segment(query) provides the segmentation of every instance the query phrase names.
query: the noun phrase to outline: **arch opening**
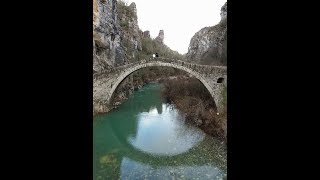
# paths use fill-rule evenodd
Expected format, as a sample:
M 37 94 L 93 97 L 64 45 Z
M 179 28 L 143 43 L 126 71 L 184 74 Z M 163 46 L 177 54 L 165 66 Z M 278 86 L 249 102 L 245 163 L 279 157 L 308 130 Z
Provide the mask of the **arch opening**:
M 219 79 L 218 77 L 217 83 L 223 83 L 224 82 L 224 78 L 220 77 Z
M 133 73 L 136 72 L 141 69 L 153 67 L 170 67 L 181 71 L 187 74 L 188 75 L 192 75 L 195 79 L 199 80 L 211 96 L 212 101 L 214 104 L 215 109 L 217 112 L 217 107 L 215 99 L 212 93 L 211 86 L 196 72 L 187 68 L 183 67 L 176 66 L 172 66 L 172 64 L 166 63 L 158 62 L 158 64 L 150 63 L 142 64 L 132 67 L 128 68 L 128 70 L 121 74 L 120 75 L 117 80 L 113 85 L 111 91 L 111 93 L 109 101 L 110 105 L 113 102 L 115 97 L 114 97 L 116 93 L 115 93 L 119 85 L 129 76 Z

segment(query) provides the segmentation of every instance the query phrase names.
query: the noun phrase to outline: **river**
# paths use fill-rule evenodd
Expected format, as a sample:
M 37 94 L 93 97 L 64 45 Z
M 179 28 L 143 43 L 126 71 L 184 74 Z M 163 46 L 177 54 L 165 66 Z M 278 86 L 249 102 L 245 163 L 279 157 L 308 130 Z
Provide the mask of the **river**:
M 105 114 L 95 117 L 93 127 L 93 180 L 116 179 L 201 179 L 226 179 L 227 167 L 227 155 L 226 146 L 194 126 L 185 123 L 184 117 L 173 105 L 167 104 L 161 96 L 161 84 L 153 83 L 145 86 L 139 90 L 134 92 L 129 98 L 117 108 Z

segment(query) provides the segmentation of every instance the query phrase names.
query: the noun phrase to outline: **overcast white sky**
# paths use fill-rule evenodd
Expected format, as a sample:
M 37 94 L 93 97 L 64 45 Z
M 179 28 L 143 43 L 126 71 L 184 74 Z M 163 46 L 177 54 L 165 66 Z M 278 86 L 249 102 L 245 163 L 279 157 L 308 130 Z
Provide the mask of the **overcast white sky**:
M 175 50 L 182 54 L 187 53 L 189 44 L 192 37 L 195 33 L 204 27 L 208 26 L 212 26 L 216 24 L 220 21 L 220 10 L 223 5 L 227 0 L 122 0 L 129 3 L 135 2 L 137 7 L 138 21 L 139 26 L 142 31 L 149 30 L 152 38 L 155 38 L 158 34 L 160 29 L 164 29 L 164 43 L 169 46 L 173 50 Z

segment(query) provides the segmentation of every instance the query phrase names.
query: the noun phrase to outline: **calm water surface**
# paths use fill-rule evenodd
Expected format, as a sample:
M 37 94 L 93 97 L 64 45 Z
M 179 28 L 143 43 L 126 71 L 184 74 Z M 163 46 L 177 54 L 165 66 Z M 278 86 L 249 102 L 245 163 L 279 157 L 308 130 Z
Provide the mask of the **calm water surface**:
M 165 103 L 161 96 L 161 84 L 150 84 L 137 91 L 126 101 L 117 108 L 106 114 L 98 116 L 94 119 L 93 130 L 93 164 L 94 180 L 115 179 L 201 179 L 226 179 L 226 147 L 197 128 L 185 123 L 183 115 L 173 106 Z

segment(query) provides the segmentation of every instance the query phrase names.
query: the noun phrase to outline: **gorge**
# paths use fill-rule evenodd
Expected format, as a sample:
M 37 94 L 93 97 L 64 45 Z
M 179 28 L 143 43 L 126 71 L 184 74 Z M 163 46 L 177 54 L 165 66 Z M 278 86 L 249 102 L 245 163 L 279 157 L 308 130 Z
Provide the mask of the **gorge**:
M 109 0 L 93 0 L 93 105 L 94 127 L 94 179 L 122 178 L 156 178 L 157 174 L 168 173 L 168 177 L 204 177 L 201 179 L 226 178 L 227 104 L 226 96 L 227 82 L 227 32 L 227 3 L 221 9 L 221 22 L 215 26 L 203 28 L 191 38 L 188 53 L 182 55 L 170 49 L 164 42 L 165 30 L 160 29 L 158 36 L 154 39 L 150 37 L 150 30 L 142 31 L 138 25 L 137 8 L 134 2 L 129 5 L 125 1 Z M 184 133 L 175 136 L 173 129 L 182 128 Z M 197 168 L 202 174 L 198 176 L 194 174 Z M 151 57 L 155 52 L 159 54 L 159 58 Z M 203 137 L 195 141 L 191 140 L 198 136 Z M 134 174 L 133 168 L 140 172 L 140 174 Z M 116 172 L 115 177 L 111 177 L 111 172 Z M 208 172 L 214 168 L 214 175 Z M 171 148 L 161 150 L 164 146 Z M 140 142 L 135 145 L 134 139 Z M 203 152 L 202 156 L 196 152 Z M 190 160 L 183 161 L 186 157 Z M 155 145 L 156 141 L 160 146 Z M 144 173 L 148 170 L 149 174 Z

